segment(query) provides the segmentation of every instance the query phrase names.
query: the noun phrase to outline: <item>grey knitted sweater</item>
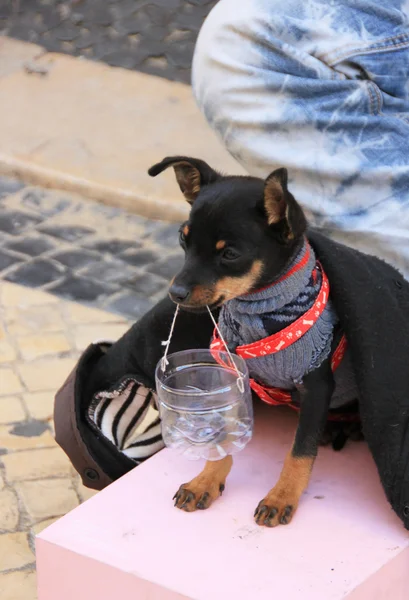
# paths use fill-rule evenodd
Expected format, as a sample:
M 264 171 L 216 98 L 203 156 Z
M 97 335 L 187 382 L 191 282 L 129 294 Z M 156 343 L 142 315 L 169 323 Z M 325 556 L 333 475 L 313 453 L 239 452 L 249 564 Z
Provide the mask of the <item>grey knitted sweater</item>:
M 322 273 L 316 266 L 316 256 L 305 240 L 304 246 L 285 271 L 290 272 L 296 264 L 304 263 L 302 268 L 296 269 L 293 273 L 264 289 L 229 301 L 222 308 L 218 323 L 220 331 L 231 351 L 235 351 L 238 346 L 250 344 L 280 331 L 292 323 L 312 307 L 319 293 L 322 282 Z M 291 391 L 303 378 L 307 373 L 317 368 L 330 355 L 334 326 L 338 323 L 338 319 L 330 299 L 329 299 L 322 314 L 310 329 L 298 340 L 288 347 L 268 356 L 250 358 L 246 361 L 252 378 L 261 384 Z M 336 387 L 331 404 L 332 409 L 359 397 L 347 349 L 347 351 L 335 374 Z M 303 262 L 309 253 L 309 260 Z

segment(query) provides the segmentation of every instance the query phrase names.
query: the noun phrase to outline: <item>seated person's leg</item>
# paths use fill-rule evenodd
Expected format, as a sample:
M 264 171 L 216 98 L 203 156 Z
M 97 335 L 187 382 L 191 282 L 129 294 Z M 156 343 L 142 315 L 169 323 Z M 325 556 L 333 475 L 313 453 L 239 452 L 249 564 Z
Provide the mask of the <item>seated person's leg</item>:
M 312 225 L 319 227 L 335 238 L 359 249 L 379 256 L 396 266 L 409 278 L 409 106 L 407 96 L 409 60 L 408 17 L 397 0 L 380 4 L 373 0 L 340 1 L 336 3 L 268 0 L 221 0 L 211 12 L 200 33 L 193 64 L 193 86 L 199 106 L 232 155 L 253 175 L 265 176 L 276 167 L 284 165 L 289 169 L 291 189 L 306 210 Z

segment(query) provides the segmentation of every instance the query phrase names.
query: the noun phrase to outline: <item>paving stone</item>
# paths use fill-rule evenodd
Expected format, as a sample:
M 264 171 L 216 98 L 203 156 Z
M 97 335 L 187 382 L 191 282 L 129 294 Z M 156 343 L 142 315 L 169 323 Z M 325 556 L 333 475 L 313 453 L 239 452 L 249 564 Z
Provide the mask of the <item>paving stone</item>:
M 0 245 L 4 245 L 8 244 L 11 240 L 15 239 L 10 235 L 4 232 L 0 232 Z
M 18 235 L 30 228 L 40 223 L 43 219 L 21 211 L 3 210 L 0 214 L 0 230 L 12 235 Z
M 71 22 L 75 25 L 80 25 L 83 23 L 84 19 L 84 15 L 80 12 L 73 12 L 72 14 L 71 12 L 70 18 Z
M 85 266 L 100 260 L 100 256 L 98 254 L 90 252 L 86 250 L 80 249 L 74 249 L 72 250 L 66 250 L 52 255 L 52 259 L 56 260 L 65 266 L 74 269 L 79 269 Z
M 86 501 L 95 496 L 98 492 L 95 490 L 85 487 L 82 483 L 79 477 L 77 479 L 77 486 L 76 486 L 78 494 L 82 503 Z
M 92 24 L 104 26 L 109 26 L 112 21 L 112 16 L 110 12 L 108 7 L 106 7 L 102 4 L 95 4 L 89 12 L 88 15 L 88 19 Z
M 191 31 L 190 31 L 186 29 L 173 29 L 170 34 L 166 37 L 165 41 L 174 43 L 177 42 L 194 41 L 194 37 Z
M 155 242 L 168 248 L 178 248 L 179 232 L 180 224 L 170 224 L 156 231 L 154 231 L 151 237 Z
M 8 424 L 24 420 L 26 417 L 25 411 L 21 401 L 19 397 L 15 396 L 0 397 L 0 424 Z
M 86 227 L 79 226 L 57 225 L 44 225 L 46 226 L 39 227 L 38 230 L 51 236 L 69 242 L 74 242 L 82 239 L 89 235 L 95 233 L 93 229 Z M 0 230 L 1 228 L 1 219 L 0 221 Z
M 152 308 L 153 302 L 142 296 L 140 296 L 136 293 L 126 292 L 119 295 L 107 304 L 107 309 L 124 315 L 131 319 L 138 319 L 143 316 L 146 312 Z
M 126 262 L 135 266 L 144 266 L 151 263 L 156 262 L 160 257 L 160 253 L 157 251 L 148 249 L 136 250 L 132 249 L 126 251 L 120 255 L 121 260 Z
M 0 304 L 6 307 L 17 307 L 21 309 L 41 305 L 57 304 L 58 300 L 50 294 L 18 285 L 7 283 L 3 283 L 0 287 Z
M 66 328 L 61 316 L 60 311 L 60 307 L 56 305 L 46 305 L 44 306 L 29 306 L 27 309 L 19 306 L 13 307 L 7 307 L 4 311 L 4 316 L 8 331 L 11 336 L 19 336 L 30 335 L 41 330 L 42 333 L 62 331 Z
M 59 389 L 76 364 L 76 360 L 72 358 L 52 358 L 39 360 L 34 363 L 22 364 L 16 367 L 28 391 L 33 392 L 37 392 L 50 390 L 54 392 Z M 14 392 L 6 392 L 8 395 Z M 0 368 L 0 378 L 2 370 Z
M 26 263 L 16 268 L 5 276 L 6 280 L 17 284 L 33 287 L 39 287 L 61 278 L 65 274 L 65 269 L 59 264 L 48 259 L 43 259 L 39 258 L 27 263 Z
M 48 518 L 60 516 L 65 514 L 76 507 L 79 503 L 76 493 L 72 488 L 71 479 L 57 479 L 41 480 L 33 482 L 28 481 L 19 483 L 15 486 L 17 491 L 25 507 L 33 522 L 40 521 Z
M 9 454 L 2 457 L 5 468 L 6 477 L 8 482 L 27 481 L 37 479 L 44 479 L 50 477 L 70 477 L 73 473 L 73 469 L 67 457 L 59 447 L 50 447 L 48 448 L 35 450 L 31 449 L 26 451 Z M 62 513 L 45 512 L 40 515 L 44 518 Z M 42 491 L 38 490 L 37 494 L 41 497 L 37 500 L 44 503 L 44 498 L 40 496 Z
M 28 438 L 37 438 L 41 436 L 49 430 L 47 424 L 39 420 L 29 419 L 22 422 L 14 424 L 10 430 L 9 433 L 16 436 Z
M 22 262 L 22 257 L 19 257 L 19 256 L 9 252 L 4 249 L 0 248 L 0 271 L 2 271 L 10 267 L 11 266 Z
M 163 277 L 167 280 L 169 280 L 177 274 L 181 269 L 183 265 L 184 261 L 184 256 L 181 254 L 175 254 L 177 255 L 172 255 L 167 258 L 157 262 L 153 265 L 148 267 L 149 271 L 155 274 Z
M 31 529 L 35 536 L 39 535 L 40 533 L 53 524 L 58 520 L 59 520 L 60 516 L 58 517 L 57 517 L 46 519 L 34 525 Z
M 129 329 L 129 325 L 126 323 L 121 324 L 87 325 L 77 327 L 74 334 L 75 346 L 77 350 L 83 351 L 94 341 L 99 340 L 116 341 Z
M 28 361 L 50 355 L 57 355 L 60 353 L 67 352 L 72 348 L 67 338 L 65 333 L 44 333 L 40 336 L 38 334 L 21 337 L 16 340 L 20 352 L 23 359 Z
M 98 283 L 86 278 L 72 275 L 68 275 L 61 283 L 49 287 L 50 291 L 59 296 L 71 300 L 90 302 L 94 302 L 110 295 L 116 290 L 114 288 L 106 283 Z
M 130 51 L 126 49 L 124 50 L 119 50 L 109 53 L 104 57 L 106 62 L 111 66 L 116 67 L 125 67 L 123 68 L 133 69 L 138 63 L 137 59 L 128 52 Z M 139 28 L 135 30 L 130 26 L 128 29 L 128 33 L 137 33 L 139 30 Z
M 41 12 L 43 17 L 44 22 L 49 29 L 54 28 L 60 24 L 64 19 L 60 12 L 54 9 L 49 6 L 44 6 Z
M 178 68 L 189 69 L 194 50 L 195 42 L 191 41 L 187 41 L 185 42 L 180 42 L 176 44 L 171 44 L 167 50 L 166 55 L 171 65 L 173 65 Z
M 7 248 L 26 255 L 34 257 L 38 256 L 48 251 L 52 250 L 55 246 L 49 239 L 45 237 L 25 236 L 24 238 L 13 240 L 6 243 L 5 246 Z
M 78 50 L 85 48 L 93 47 L 96 44 L 100 42 L 102 38 L 105 34 L 105 31 L 100 31 L 99 29 L 95 29 L 84 31 L 82 27 L 79 37 L 75 40 L 75 45 Z
M 145 273 L 142 275 L 137 277 L 126 282 L 126 286 L 132 288 L 141 295 L 146 296 L 151 296 L 158 292 L 162 289 L 164 290 L 168 284 L 165 278 L 154 275 L 150 273 Z
M 126 264 L 119 260 L 113 260 L 109 261 L 102 261 L 96 264 L 94 264 L 81 271 L 81 276 L 98 281 L 115 284 L 120 284 L 125 282 L 135 274 L 135 269 L 130 267 Z
M 105 60 L 108 55 L 116 51 L 116 46 L 115 42 L 107 38 L 103 38 L 100 42 L 95 44 L 90 50 L 90 57 L 97 60 L 101 60 L 101 59 Z
M 1 381 L 0 390 L 0 396 L 11 395 L 23 391 L 23 389 L 19 379 L 11 368 L 0 368 L 0 383 Z
M 14 361 L 16 357 L 16 353 L 13 346 L 7 338 L 2 339 L 0 335 L 0 363 L 9 363 Z
M 1 576 L 2 594 L 2 600 L 36 600 L 37 596 L 36 583 L 36 576 L 34 570 L 25 570 L 23 571 L 18 571 L 10 572 Z
M 86 34 L 82 34 L 81 32 L 76 40 L 75 45 L 76 49 L 80 51 L 89 48 L 91 48 L 93 44 L 92 39 L 88 32 Z
M 8 489 L 4 489 L 3 491 L 0 491 L 0 530 L 7 531 L 11 531 L 15 530 L 18 524 L 19 516 L 19 512 L 17 499 L 15 495 L 12 490 Z M 1 569 L 1 562 L 0 567 Z
M 66 23 L 64 25 L 59 28 L 57 33 L 56 34 L 59 40 L 64 41 L 72 41 L 76 39 L 79 35 L 79 30 L 74 24 Z
M 112 254 L 118 254 L 125 251 L 129 248 L 137 248 L 141 247 L 141 243 L 137 241 L 125 240 L 115 238 L 107 240 L 99 240 L 90 242 L 83 245 L 87 248 L 93 249 L 99 252 L 107 253 Z
M 54 402 L 54 393 L 50 391 L 51 392 L 39 392 L 23 394 L 23 398 L 30 415 L 34 419 L 48 421 L 53 418 Z M 0 415 L 1 413 L 1 404 L 0 406 Z
M 62 198 L 56 195 L 40 188 L 28 188 L 22 195 L 22 204 L 31 210 L 34 210 L 45 217 L 51 217 L 61 213 L 71 206 L 71 201 L 67 198 Z
M 21 427 L 21 423 L 16 425 L 0 426 L 0 448 L 4 448 L 8 451 L 25 450 L 35 448 L 42 448 L 53 447 L 55 446 L 55 442 L 48 428 L 44 430 L 44 427 L 47 427 L 45 423 L 39 422 L 43 427 L 43 429 L 39 431 L 39 435 L 27 437 L 23 435 L 18 435 L 19 430 L 18 427 Z M 17 427 L 17 433 L 14 431 Z
M 24 184 L 20 181 L 10 178 L 1 176 L 0 179 L 0 198 L 16 193 L 24 187 Z
M 0 535 L 0 570 L 19 569 L 33 562 L 34 560 L 34 556 L 29 546 L 26 533 L 19 532 L 17 533 L 7 533 Z M 2 594 L 2 600 L 4 597 Z
M 64 308 L 67 319 L 74 324 L 83 324 L 113 322 L 117 323 L 124 322 L 122 318 L 115 314 L 81 305 L 81 304 L 67 302 Z

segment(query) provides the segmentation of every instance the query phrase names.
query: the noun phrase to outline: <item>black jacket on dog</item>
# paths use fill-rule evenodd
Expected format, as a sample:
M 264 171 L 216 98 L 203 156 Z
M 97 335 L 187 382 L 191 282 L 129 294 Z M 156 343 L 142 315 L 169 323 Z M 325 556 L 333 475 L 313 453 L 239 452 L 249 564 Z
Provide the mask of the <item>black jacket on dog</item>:
M 359 405 L 364 434 L 376 464 L 387 498 L 407 529 L 409 529 L 409 284 L 395 269 L 378 259 L 337 243 L 314 231 L 309 231 L 308 238 L 329 279 L 332 300 L 347 338 L 360 394 Z M 87 486 L 100 489 L 136 466 L 135 462 L 125 456 L 111 443 L 92 429 L 85 416 L 93 395 L 98 391 L 110 389 L 128 376 L 153 389 L 155 367 L 163 352 L 161 341 L 167 339 L 175 305 L 167 298 L 153 309 L 104 353 L 99 346 L 92 346 L 85 352 L 74 371 L 56 396 L 55 415 L 56 439 L 69 456 Z M 181 312 L 172 342 L 172 351 L 209 346 L 212 330 L 212 324 L 207 314 L 194 314 Z

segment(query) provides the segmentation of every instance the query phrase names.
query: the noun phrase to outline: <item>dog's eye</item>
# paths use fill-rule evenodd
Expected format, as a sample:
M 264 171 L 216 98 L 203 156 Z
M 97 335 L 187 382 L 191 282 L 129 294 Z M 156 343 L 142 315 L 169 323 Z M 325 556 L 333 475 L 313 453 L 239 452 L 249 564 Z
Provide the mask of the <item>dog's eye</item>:
M 183 229 L 180 229 L 179 232 L 179 242 L 183 249 L 186 245 L 186 235 Z
M 228 261 L 232 261 L 237 259 L 241 256 L 240 255 L 237 251 L 231 248 L 225 248 L 222 254 L 222 259 Z

